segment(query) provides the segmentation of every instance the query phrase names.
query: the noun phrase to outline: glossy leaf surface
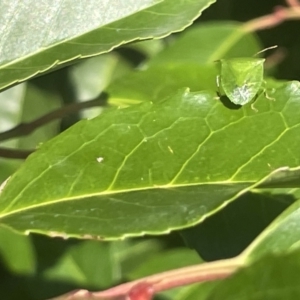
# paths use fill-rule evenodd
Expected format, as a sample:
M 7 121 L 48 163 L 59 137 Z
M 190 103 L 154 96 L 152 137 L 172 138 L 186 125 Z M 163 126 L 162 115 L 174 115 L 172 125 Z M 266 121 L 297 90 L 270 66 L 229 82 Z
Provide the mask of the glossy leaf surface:
M 156 104 L 146 103 L 128 108 L 111 110 L 94 119 L 82 121 L 41 147 L 9 181 L 0 197 L 2 222 L 21 231 L 34 231 L 43 232 L 53 235 L 95 236 L 99 238 L 109 239 L 132 235 L 140 235 L 146 233 L 162 233 L 174 229 L 196 224 L 244 191 L 254 185 L 275 170 L 284 166 L 294 167 L 299 165 L 300 160 L 298 143 L 293 136 L 299 136 L 300 127 L 297 112 L 300 104 L 298 83 L 294 82 L 281 85 L 274 94 L 277 102 L 272 102 L 262 97 L 258 100 L 256 106 L 259 112 L 255 112 L 249 107 L 238 110 L 231 110 L 215 99 L 215 95 L 205 92 L 199 93 L 179 92 Z M 286 147 L 292 155 L 285 157 Z M 240 146 L 232 147 L 233 143 Z
M 2 4 L 0 10 L 2 36 L 0 42 L 0 90 L 7 87 L 63 65 L 69 64 L 78 59 L 94 56 L 111 50 L 116 47 L 134 40 L 163 37 L 173 32 L 182 30 L 200 15 L 202 11 L 215 1 L 211 0 L 187 0 L 176 2 L 169 0 L 147 0 L 126 2 L 118 0 L 113 2 L 106 0 L 94 0 L 87 3 L 80 2 L 58 0 L 54 1 L 48 0 L 41 2 L 32 0 L 25 3 L 6 0 Z

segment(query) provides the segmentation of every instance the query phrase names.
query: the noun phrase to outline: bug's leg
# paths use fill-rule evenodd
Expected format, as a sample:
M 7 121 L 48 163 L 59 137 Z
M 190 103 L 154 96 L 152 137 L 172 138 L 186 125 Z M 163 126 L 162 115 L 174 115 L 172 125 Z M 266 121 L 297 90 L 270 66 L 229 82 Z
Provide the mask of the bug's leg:
M 276 99 L 272 97 L 271 97 L 268 95 L 266 90 L 264 90 L 264 95 L 266 99 L 267 97 L 267 99 L 272 101 L 276 101 Z
M 255 111 L 257 114 L 258 111 L 259 110 L 255 108 L 254 105 L 258 97 L 258 95 L 256 95 L 252 103 L 251 104 L 251 109 Z
M 220 99 L 221 95 L 220 88 L 220 75 L 217 75 L 216 78 L 217 92 L 218 99 Z
M 266 81 L 264 81 L 264 87 L 263 91 L 265 98 L 269 99 L 267 100 L 275 101 L 275 98 L 271 97 L 267 94 L 267 90 L 265 86 L 266 86 Z
M 258 111 L 254 106 L 255 102 L 251 104 L 251 109 L 255 111 L 255 112 L 259 112 Z

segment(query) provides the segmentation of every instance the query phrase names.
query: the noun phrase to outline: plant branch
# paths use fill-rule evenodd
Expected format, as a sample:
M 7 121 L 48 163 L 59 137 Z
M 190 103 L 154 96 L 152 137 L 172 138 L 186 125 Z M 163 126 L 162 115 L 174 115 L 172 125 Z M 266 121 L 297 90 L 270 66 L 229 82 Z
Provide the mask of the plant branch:
M 274 27 L 285 21 L 289 20 L 293 20 L 300 19 L 300 2 L 297 0 L 286 0 L 287 6 L 288 7 L 279 6 L 275 7 L 273 13 L 257 18 L 245 23 L 242 27 L 243 32 L 252 32 L 269 28 Z
M 297 0 L 286 0 L 286 3 L 287 1 L 288 6 L 295 7 L 300 7 L 300 2 Z
M 30 154 L 34 152 L 34 150 L 21 150 L 9 148 L 0 148 L 0 157 L 14 159 L 26 159 Z
M 14 138 L 27 135 L 38 129 L 40 127 L 44 125 L 57 119 L 62 118 L 67 115 L 78 111 L 87 108 L 104 105 L 106 98 L 107 98 L 106 94 L 101 94 L 98 98 L 88 101 L 78 103 L 74 103 L 63 107 L 46 114 L 43 116 L 37 119 L 27 123 L 22 123 L 11 129 L 0 134 L 0 142 L 3 141 Z M 26 159 L 35 150 L 23 150 L 10 148 L 6 148 L 2 147 L 0 150 L 0 157 L 14 159 Z
M 51 299 L 53 300 L 77 300 L 81 299 L 116 300 L 133 300 L 137 299 L 150 300 L 154 294 L 162 291 L 181 286 L 196 283 L 226 278 L 243 265 L 243 258 L 239 256 L 235 258 L 212 262 L 183 268 L 169 271 L 157 274 L 117 286 L 101 292 L 90 292 L 86 290 L 82 290 L 74 291 L 56 298 Z M 138 293 L 139 296 L 133 296 Z M 139 297 L 142 293 L 143 297 Z
M 46 114 L 43 116 L 33 121 L 26 123 L 22 123 L 11 129 L 0 134 L 0 142 L 6 140 L 30 134 L 38 128 L 56 119 L 62 118 L 67 115 L 78 111 L 87 108 L 103 105 L 105 99 L 107 99 L 105 95 L 101 94 L 99 98 L 92 100 L 78 103 L 74 103 L 63 107 Z

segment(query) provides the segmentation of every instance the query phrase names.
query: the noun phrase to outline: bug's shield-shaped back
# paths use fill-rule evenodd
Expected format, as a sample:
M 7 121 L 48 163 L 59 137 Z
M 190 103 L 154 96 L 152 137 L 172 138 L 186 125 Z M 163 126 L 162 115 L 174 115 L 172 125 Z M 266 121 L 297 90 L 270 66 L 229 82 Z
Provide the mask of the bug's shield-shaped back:
M 243 105 L 250 102 L 257 94 L 262 85 L 263 79 L 263 64 L 266 59 L 256 58 L 234 58 L 230 59 L 224 59 L 220 60 L 221 64 L 221 72 L 220 77 L 221 86 L 224 91 L 226 95 L 234 104 Z

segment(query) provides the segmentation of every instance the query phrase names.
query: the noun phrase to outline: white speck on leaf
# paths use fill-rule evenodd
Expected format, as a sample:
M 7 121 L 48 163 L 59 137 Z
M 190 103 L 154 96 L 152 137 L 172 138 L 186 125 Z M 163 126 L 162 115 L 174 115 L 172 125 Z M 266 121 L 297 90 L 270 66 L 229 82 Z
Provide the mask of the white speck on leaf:
M 174 153 L 173 149 L 169 146 L 168 145 L 168 150 L 171 151 L 169 152 L 173 154 Z
M 97 162 L 101 163 L 104 159 L 103 157 L 97 157 L 96 161 L 97 159 Z

